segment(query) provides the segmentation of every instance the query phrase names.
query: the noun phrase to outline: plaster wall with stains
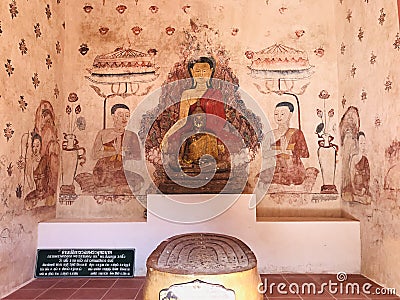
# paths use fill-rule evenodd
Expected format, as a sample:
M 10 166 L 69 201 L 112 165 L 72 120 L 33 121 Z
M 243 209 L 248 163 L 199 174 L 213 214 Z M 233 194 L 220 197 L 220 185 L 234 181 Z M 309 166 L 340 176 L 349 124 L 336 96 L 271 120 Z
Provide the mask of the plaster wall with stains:
M 399 182 L 400 174 L 397 167 L 399 162 L 398 149 L 400 123 L 398 121 L 400 114 L 400 106 L 397 100 L 399 96 L 399 55 L 400 47 L 398 9 L 396 1 L 361 1 L 355 2 L 343 1 L 335 5 L 338 41 L 339 97 L 341 119 L 350 110 L 358 112 L 358 131 L 364 132 L 365 146 L 360 148 L 356 140 L 346 139 L 348 146 L 353 147 L 353 156 L 362 150 L 369 163 L 369 180 L 364 180 L 363 186 L 367 188 L 367 193 L 356 193 L 357 188 L 348 190 L 342 189 L 342 206 L 345 211 L 361 221 L 362 273 L 389 287 L 399 289 L 400 275 L 398 269 L 400 243 L 399 218 L 400 209 L 399 202 Z M 342 175 L 348 174 L 351 166 L 343 163 Z M 346 157 L 341 157 L 342 161 L 346 161 Z M 344 150 L 341 155 L 347 155 Z
M 58 110 L 58 103 L 62 97 L 62 61 L 63 53 L 61 47 L 63 43 L 63 34 L 64 8 L 63 4 L 56 1 L 39 2 L 35 1 L 20 1 L 2 1 L 0 5 L 0 58 L 1 62 L 0 83 L 0 122 L 1 126 L 0 169 L 0 295 L 4 295 L 25 282 L 31 279 L 33 275 L 36 252 L 37 234 L 37 222 L 55 217 L 56 210 L 55 201 L 44 206 L 44 201 L 37 201 L 38 197 L 32 197 L 31 205 L 26 205 L 25 200 L 28 194 L 35 190 L 34 186 L 30 188 L 27 182 L 28 171 L 26 169 L 26 162 L 32 158 L 32 133 L 36 127 L 38 132 L 42 126 L 36 126 L 40 124 L 41 110 L 40 104 L 45 102 L 47 108 L 52 111 L 51 118 L 55 123 L 51 125 L 53 131 L 58 125 L 60 121 Z M 46 133 L 42 132 L 44 141 L 50 136 Z M 53 134 L 52 141 L 56 143 L 56 139 Z

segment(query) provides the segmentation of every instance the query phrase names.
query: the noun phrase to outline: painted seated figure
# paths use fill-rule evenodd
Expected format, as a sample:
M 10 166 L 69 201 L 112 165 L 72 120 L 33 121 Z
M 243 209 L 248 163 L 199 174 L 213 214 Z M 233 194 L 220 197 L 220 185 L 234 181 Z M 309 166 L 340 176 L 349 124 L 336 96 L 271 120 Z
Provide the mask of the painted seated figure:
M 266 134 L 264 141 L 263 156 L 263 164 L 267 166 L 259 175 L 260 181 L 266 183 L 272 183 L 284 185 L 299 185 L 303 183 L 306 177 L 306 170 L 300 158 L 308 158 L 309 154 L 306 142 L 302 131 L 298 129 L 289 127 L 289 123 L 294 110 L 293 104 L 289 102 L 281 102 L 276 105 L 274 115 L 274 119 L 278 127 Z
M 226 129 L 227 124 L 223 96 L 221 90 L 212 88 L 212 78 L 214 71 L 214 62 L 211 58 L 201 57 L 200 59 L 191 61 L 188 65 L 188 69 L 192 79 L 192 88 L 183 91 L 180 102 L 178 122 L 171 128 L 164 138 L 163 142 L 166 148 L 166 152 L 175 157 L 171 160 L 175 162 L 175 169 L 177 166 L 177 161 L 183 169 L 188 168 L 196 168 L 201 161 L 207 163 L 207 158 L 214 158 L 216 162 L 217 171 L 229 170 L 230 166 L 229 161 L 229 152 L 226 145 L 221 141 L 228 142 L 230 150 L 235 150 L 232 146 L 240 145 L 240 138 Z
M 111 114 L 114 122 L 113 127 L 104 129 L 99 131 L 94 142 L 92 152 L 93 159 L 98 159 L 93 170 L 93 179 L 97 194 L 112 194 L 116 195 L 131 194 L 131 190 L 128 184 L 123 167 L 122 156 L 122 142 L 125 134 L 129 134 L 129 137 L 125 136 L 131 146 L 129 152 L 133 159 L 140 159 L 140 147 L 137 135 L 129 131 L 125 131 L 125 128 L 128 123 L 130 116 L 129 108 L 124 104 L 115 104 L 111 109 Z M 140 189 L 144 181 L 142 176 L 136 173 L 131 172 L 129 182 L 133 190 Z

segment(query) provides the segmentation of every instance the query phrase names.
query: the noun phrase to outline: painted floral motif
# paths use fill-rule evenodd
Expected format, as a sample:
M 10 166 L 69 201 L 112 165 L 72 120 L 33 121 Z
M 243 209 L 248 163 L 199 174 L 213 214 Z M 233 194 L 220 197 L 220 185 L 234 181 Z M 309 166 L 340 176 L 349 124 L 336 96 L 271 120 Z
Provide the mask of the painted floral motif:
M 176 29 L 170 26 L 165 29 L 165 30 L 167 34 L 167 35 L 171 35 L 174 34 L 175 30 Z
M 232 37 L 233 36 L 236 36 L 238 34 L 239 30 L 238 28 L 233 28 L 231 32 Z
M 39 86 L 40 82 L 38 75 L 38 73 L 34 73 L 34 76 L 32 78 L 32 82 L 35 89 Z
M 28 50 L 28 49 L 26 45 L 26 43 L 24 39 L 21 39 L 20 43 L 19 44 L 19 50 L 20 50 L 22 55 L 27 54 Z
M 82 55 L 86 55 L 89 50 L 89 46 L 88 48 L 87 44 L 84 43 L 80 45 L 79 51 L 81 54 Z
M 361 93 L 361 101 L 366 101 L 367 99 L 367 92 L 363 89 Z
M 342 107 L 345 108 L 347 100 L 343 94 L 341 102 L 342 103 Z
M 364 32 L 361 26 L 359 29 L 359 31 L 358 35 L 357 35 L 360 42 L 361 42 L 364 37 Z
M 76 93 L 72 92 L 71 92 L 68 97 L 68 102 L 69 102 L 73 103 L 78 101 L 79 99 L 78 95 Z
M 22 112 L 24 112 L 26 109 L 28 105 L 28 103 L 24 100 L 24 96 L 22 95 L 21 94 L 19 101 L 18 99 L 19 106 Z
M 56 99 L 57 99 L 60 93 L 60 91 L 57 84 L 56 83 L 54 90 L 54 95 Z
M 182 9 L 184 12 L 184 13 L 188 14 L 189 10 L 191 6 L 190 5 L 186 5 L 182 7 Z
M 24 157 L 22 156 L 20 156 L 17 162 L 17 169 L 19 170 L 23 170 L 25 167 Z
M 299 29 L 301 30 L 296 30 L 295 33 L 296 37 L 298 38 L 302 37 L 305 33 L 305 30 Z
M 370 62 L 372 65 L 376 63 L 376 58 L 378 57 L 374 54 L 373 50 L 371 53 Z
M 350 73 L 350 74 L 354 79 L 356 72 L 357 68 L 355 66 L 353 62 L 352 67 Z
M 55 46 L 57 54 L 60 54 L 62 49 L 61 50 L 61 45 L 59 41 L 57 41 Z
M 343 56 L 345 54 L 346 46 L 343 42 L 341 44 L 340 51 Z
M 389 78 L 389 75 L 386 79 L 384 86 L 385 86 L 385 91 L 389 92 L 392 88 L 392 82 Z
M 46 60 L 46 65 L 49 70 L 52 66 L 52 62 L 53 63 L 49 54 L 48 53 Z
M 151 12 L 152 13 L 157 13 L 159 9 L 157 6 L 152 5 L 152 6 L 149 7 L 149 9 Z
M 39 38 L 41 35 L 41 31 L 39 22 L 38 24 L 37 22 L 34 26 L 34 31 L 36 38 Z
M 46 12 L 47 19 L 50 19 L 52 15 L 51 11 L 50 6 L 51 5 L 47 4 L 45 10 L 45 14 Z
M 10 59 L 7 59 L 7 63 L 5 64 L 5 68 L 8 75 L 9 76 L 11 76 L 12 75 L 14 71 L 14 66 L 13 68 L 12 63 Z
M 17 7 L 16 0 L 12 0 L 12 1 L 9 5 L 9 11 L 11 15 L 12 19 L 16 17 L 17 17 L 18 12 L 19 14 Z
M 94 8 L 90 5 L 85 5 L 83 8 L 83 9 L 86 13 L 90 13 L 93 9 Z
M 400 34 L 398 33 L 397 32 L 395 42 L 393 44 L 394 48 L 398 50 L 400 50 Z
M 385 21 L 386 13 L 384 12 L 384 8 L 381 8 L 380 13 L 380 15 L 378 19 L 380 25 L 383 25 Z
M 10 123 L 6 123 L 6 127 L 3 129 L 4 135 L 4 136 L 7 140 L 7 142 L 13 137 L 14 131 L 12 127 L 12 124 Z
M 124 13 L 127 8 L 125 5 L 118 5 L 116 8 L 117 12 L 121 14 Z
M 332 120 L 334 116 L 334 110 L 332 107 L 328 112 L 327 114 L 326 109 L 326 100 L 329 99 L 330 95 L 326 90 L 322 90 L 319 94 L 318 97 L 324 101 L 324 103 L 323 110 L 317 108 L 316 112 L 319 119 L 320 117 L 321 121 L 317 126 L 316 129 L 316 134 L 317 134 L 319 138 L 323 138 L 323 136 L 327 135 L 331 136 L 330 130 L 332 129 L 331 124 Z
M 131 28 L 132 32 L 136 35 L 139 35 L 142 31 L 143 29 L 142 28 L 138 26 L 135 26 Z
M 380 117 L 377 115 L 375 117 L 374 124 L 376 128 L 380 127 L 382 124 Z
M 103 27 L 103 26 L 99 28 L 99 33 L 102 35 L 104 35 L 108 33 L 109 29 L 108 27 Z
M 349 9 L 348 9 L 346 18 L 350 24 L 352 16 L 352 11 Z
M 314 53 L 319 57 L 323 57 L 324 55 L 324 51 L 325 51 L 323 47 L 320 47 L 316 49 L 315 48 Z

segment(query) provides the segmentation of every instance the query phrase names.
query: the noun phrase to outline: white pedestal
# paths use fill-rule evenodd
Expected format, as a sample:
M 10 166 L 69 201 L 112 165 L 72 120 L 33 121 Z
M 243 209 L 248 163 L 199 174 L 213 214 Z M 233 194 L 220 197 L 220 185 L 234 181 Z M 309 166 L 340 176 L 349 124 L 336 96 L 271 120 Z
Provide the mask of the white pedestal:
M 149 211 L 147 222 L 132 222 L 80 221 L 76 220 L 70 221 L 57 219 L 40 223 L 38 229 L 38 249 L 44 249 L 103 248 L 107 249 L 130 248 L 136 248 L 135 276 L 144 276 L 146 272 L 146 259 L 160 242 L 173 235 L 192 232 L 212 232 L 226 234 L 239 238 L 252 249 L 258 259 L 258 269 L 260 273 L 335 273 L 339 272 L 360 273 L 361 260 L 360 225 L 358 221 L 347 219 L 336 218 L 314 219 L 310 218 L 304 219 L 267 218 L 257 222 L 255 210 L 248 207 L 253 195 L 218 195 L 222 200 L 229 202 L 229 197 L 239 198 L 230 208 L 216 217 L 204 222 L 192 223 L 175 223 L 160 218 L 150 213 L 153 207 L 164 200 L 166 195 L 148 195 L 148 204 Z M 214 195 L 168 195 L 177 199 L 194 201 L 210 199 Z

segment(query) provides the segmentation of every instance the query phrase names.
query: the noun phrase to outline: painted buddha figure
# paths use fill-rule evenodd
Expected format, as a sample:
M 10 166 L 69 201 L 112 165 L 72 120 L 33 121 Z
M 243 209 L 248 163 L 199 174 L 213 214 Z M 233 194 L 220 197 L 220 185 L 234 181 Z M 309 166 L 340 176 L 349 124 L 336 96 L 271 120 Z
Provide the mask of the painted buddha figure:
M 217 170 L 226 170 L 230 168 L 229 161 L 229 155 L 226 147 L 222 141 L 239 141 L 239 138 L 225 129 L 226 121 L 225 106 L 222 93 L 219 89 L 212 88 L 212 78 L 215 70 L 214 61 L 210 58 L 204 56 L 199 59 L 191 61 L 188 65 L 188 69 L 192 79 L 192 87 L 184 91 L 181 96 L 178 122 L 174 125 L 166 136 L 168 145 L 167 152 L 173 155 L 177 152 L 179 164 L 183 167 L 189 167 L 198 165 L 203 156 L 207 161 L 207 154 L 216 160 L 217 166 Z

